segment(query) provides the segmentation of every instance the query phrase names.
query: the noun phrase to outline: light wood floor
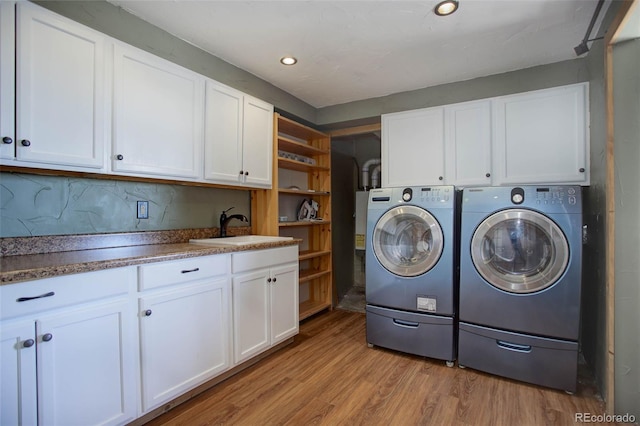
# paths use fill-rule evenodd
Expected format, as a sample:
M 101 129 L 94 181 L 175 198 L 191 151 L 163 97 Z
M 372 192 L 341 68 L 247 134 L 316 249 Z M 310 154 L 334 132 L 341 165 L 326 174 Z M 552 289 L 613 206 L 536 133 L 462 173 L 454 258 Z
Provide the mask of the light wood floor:
M 575 413 L 604 414 L 604 405 L 588 379 L 581 378 L 575 395 L 496 377 L 469 369 L 447 368 L 443 361 L 426 359 L 379 348 L 368 348 L 365 339 L 365 315 L 360 313 L 335 310 L 304 321 L 294 343 L 263 360 L 259 363 L 152 421 L 148 425 L 388 425 L 517 425 L 574 424 Z

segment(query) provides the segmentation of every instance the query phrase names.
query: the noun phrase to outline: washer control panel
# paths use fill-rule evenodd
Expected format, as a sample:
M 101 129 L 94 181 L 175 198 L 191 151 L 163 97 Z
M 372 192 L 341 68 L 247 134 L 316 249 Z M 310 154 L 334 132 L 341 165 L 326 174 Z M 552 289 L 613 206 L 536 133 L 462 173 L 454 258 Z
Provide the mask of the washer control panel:
M 454 196 L 452 187 L 448 187 L 422 187 L 419 192 L 420 202 L 425 203 L 425 202 L 444 203 L 452 200 Z

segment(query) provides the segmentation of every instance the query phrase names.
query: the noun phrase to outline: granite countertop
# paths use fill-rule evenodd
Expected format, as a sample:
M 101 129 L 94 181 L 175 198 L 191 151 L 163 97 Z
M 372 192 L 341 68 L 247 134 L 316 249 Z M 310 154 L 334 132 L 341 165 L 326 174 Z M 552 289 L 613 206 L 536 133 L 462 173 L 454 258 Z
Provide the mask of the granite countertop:
M 94 244 L 98 248 L 92 248 L 89 244 L 87 249 L 41 253 L 10 255 L 4 255 L 0 257 L 0 285 L 2 285 L 63 275 L 136 265 L 145 263 L 180 259 L 241 251 L 297 245 L 302 240 L 296 239 L 290 240 L 246 245 L 239 247 L 229 246 L 217 247 L 185 242 L 167 242 L 155 244 L 132 245 L 117 247 L 99 247 L 103 244 Z M 191 235 L 182 235 L 178 240 L 188 240 Z M 49 242 L 57 240 L 51 237 L 47 237 Z M 100 241 L 99 237 L 91 236 L 96 241 Z M 149 242 L 148 235 L 145 235 L 145 242 Z M 133 238 L 132 244 L 137 239 Z M 193 238 L 201 238 L 200 235 Z

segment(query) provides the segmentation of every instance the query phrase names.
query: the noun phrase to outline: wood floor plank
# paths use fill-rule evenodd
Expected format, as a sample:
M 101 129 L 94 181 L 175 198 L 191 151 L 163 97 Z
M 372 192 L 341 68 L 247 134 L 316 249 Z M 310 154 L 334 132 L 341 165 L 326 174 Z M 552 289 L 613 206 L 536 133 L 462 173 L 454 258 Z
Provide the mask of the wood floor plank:
M 148 423 L 152 426 L 247 425 L 368 425 L 491 425 L 574 425 L 575 413 L 604 414 L 604 404 L 597 394 L 592 383 L 582 376 L 575 395 L 503 378 L 472 370 L 445 366 L 445 362 L 401 353 L 378 347 L 367 348 L 364 314 L 354 312 L 335 310 L 310 318 L 301 324 L 300 332 L 292 344 Z

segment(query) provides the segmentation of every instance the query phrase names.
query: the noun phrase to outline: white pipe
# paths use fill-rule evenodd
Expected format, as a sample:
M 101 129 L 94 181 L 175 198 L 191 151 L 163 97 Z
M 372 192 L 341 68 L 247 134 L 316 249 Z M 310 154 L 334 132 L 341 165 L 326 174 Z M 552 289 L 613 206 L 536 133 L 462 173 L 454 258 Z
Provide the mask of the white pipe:
M 369 173 L 369 168 L 373 165 L 377 165 L 381 164 L 381 159 L 377 158 L 379 159 L 371 159 L 365 162 L 361 169 L 362 173 L 362 184 L 365 191 L 368 189 Z
M 371 173 L 371 187 L 374 188 L 378 188 L 380 183 L 381 171 L 381 166 L 382 165 L 378 164 L 373 169 Z

